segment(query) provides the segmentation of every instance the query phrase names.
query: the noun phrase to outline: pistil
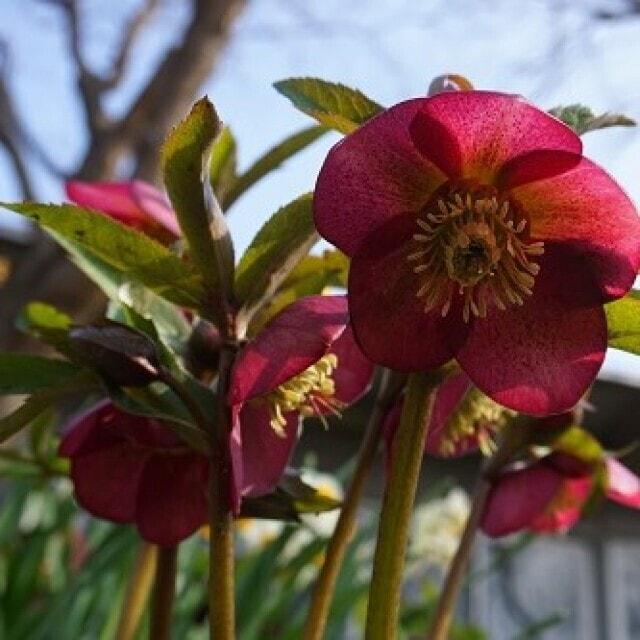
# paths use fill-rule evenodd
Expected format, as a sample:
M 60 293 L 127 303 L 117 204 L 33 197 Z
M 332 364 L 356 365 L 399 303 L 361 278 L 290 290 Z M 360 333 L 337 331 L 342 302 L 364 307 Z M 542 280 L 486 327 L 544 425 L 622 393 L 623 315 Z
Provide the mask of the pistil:
M 417 295 L 424 302 L 425 313 L 438 308 L 443 317 L 447 315 L 457 294 L 462 298 L 462 318 L 467 323 L 471 316 L 485 317 L 490 303 L 503 310 L 509 305 L 523 305 L 525 297 L 531 295 L 539 265 L 531 260 L 544 252 L 543 242 L 529 242 L 525 235 L 526 221 L 509 200 L 501 200 L 495 195 L 487 195 L 486 189 L 484 193 L 457 192 L 438 199 L 433 207 L 416 220 L 421 232 L 413 234 L 412 250 L 406 259 L 413 264 L 413 272 L 419 276 Z

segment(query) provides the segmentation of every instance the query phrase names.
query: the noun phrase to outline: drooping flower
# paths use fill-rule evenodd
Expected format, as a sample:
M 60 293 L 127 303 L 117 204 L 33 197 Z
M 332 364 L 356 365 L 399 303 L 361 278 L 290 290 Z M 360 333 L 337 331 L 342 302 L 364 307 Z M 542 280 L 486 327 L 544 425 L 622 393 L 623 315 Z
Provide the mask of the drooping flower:
M 481 91 L 449 92 L 401 103 L 378 115 L 336 145 L 329 153 L 318 178 L 314 198 L 315 222 L 321 234 L 352 258 L 349 279 L 349 307 L 355 335 L 364 353 L 374 361 L 400 371 L 419 371 L 438 367 L 453 357 L 480 390 L 504 406 L 534 415 L 557 413 L 573 407 L 598 373 L 606 348 L 606 321 L 601 304 L 624 295 L 630 289 L 640 264 L 640 225 L 634 205 L 608 174 L 583 156 L 580 138 L 561 122 L 517 96 Z
M 316 296 L 299 299 L 276 316 L 239 354 L 232 370 L 228 400 L 232 410 L 233 426 L 231 445 L 235 483 L 241 495 L 235 496 L 237 509 L 242 495 L 258 495 L 266 493 L 273 488 L 284 471 L 298 436 L 300 420 L 305 417 L 335 414 L 361 397 L 369 387 L 373 372 L 373 364 L 363 356 L 355 341 L 350 327 L 345 296 Z
M 425 442 L 425 452 L 431 455 L 448 457 L 464 455 L 479 448 L 486 455 L 491 454 L 494 448 L 493 436 L 505 425 L 507 419 L 514 413 L 498 405 L 474 387 L 467 375 L 461 372 L 447 378 L 436 391 L 436 395 Z M 386 416 L 383 431 L 387 444 L 387 451 L 390 455 L 393 436 L 399 425 L 402 409 L 402 398 L 398 398 Z
M 176 437 L 159 421 L 122 412 L 108 400 L 98 404 L 71 422 L 63 437 L 59 451 L 61 456 L 70 458 L 70 473 L 78 503 L 92 515 L 118 523 L 134 523 L 145 540 L 164 546 L 173 546 L 190 535 L 207 521 L 208 458 L 189 448 Z
M 604 493 L 609 499 L 631 508 L 640 509 L 640 478 L 614 458 L 607 456 L 597 465 L 589 465 L 567 454 L 554 453 L 534 463 L 504 471 L 493 481 L 481 523 L 482 530 L 489 536 L 498 537 L 525 530 L 543 533 L 564 533 L 577 523 L 597 483 L 599 474 L 604 474 Z
M 68 198 L 77 205 L 103 213 L 112 218 L 147 234 L 165 243 L 170 243 L 176 240 L 181 234 L 175 214 L 163 193 L 150 184 L 139 180 L 124 182 L 86 182 L 74 180 L 66 182 L 65 187 Z

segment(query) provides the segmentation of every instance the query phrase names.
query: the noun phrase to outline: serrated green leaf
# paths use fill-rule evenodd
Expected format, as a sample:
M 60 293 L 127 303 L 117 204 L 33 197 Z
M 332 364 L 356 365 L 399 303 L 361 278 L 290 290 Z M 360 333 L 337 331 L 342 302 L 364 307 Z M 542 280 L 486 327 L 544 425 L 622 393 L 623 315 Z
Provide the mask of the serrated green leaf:
M 237 267 L 235 287 L 237 297 L 243 304 L 245 311 L 245 317 L 250 317 L 262 302 L 270 298 L 299 262 L 319 239 L 313 220 L 312 209 L 312 194 L 307 194 L 295 200 L 277 211 L 260 230 L 242 257 Z
M 203 185 L 203 169 L 213 142 L 221 131 L 221 122 L 212 104 L 205 98 L 195 103 L 189 115 L 173 129 L 162 146 L 161 155 L 163 176 L 166 188 L 189 248 L 190 257 L 201 273 L 207 293 L 207 310 L 217 316 L 221 314 L 221 298 L 228 299 L 232 290 L 233 268 L 233 250 L 229 233 L 209 180 Z M 205 187 L 209 189 L 209 199 L 205 200 Z
M 59 242 L 70 255 L 73 261 L 112 301 L 126 305 L 155 326 L 159 339 L 176 353 L 181 354 L 185 343 L 190 336 L 190 327 L 182 310 L 140 283 L 127 278 L 124 274 L 67 239 L 60 237 Z
M 302 481 L 299 475 L 285 472 L 279 481 L 277 486 L 271 493 L 257 497 L 243 499 L 241 511 L 241 516 L 246 517 L 272 519 L 286 521 L 298 521 L 301 514 L 317 514 L 334 510 L 341 506 L 341 502 L 324 494 L 314 487 Z
M 37 391 L 28 398 L 13 412 L 0 420 L 0 443 L 5 441 L 30 423 L 58 401 L 84 393 L 89 393 L 100 389 L 99 380 L 90 372 L 83 371 L 68 379 L 62 384 Z
M 41 389 L 65 383 L 80 372 L 80 367 L 64 360 L 51 359 L 40 356 L 17 353 L 0 353 L 0 394 L 30 394 Z
M 640 291 L 631 291 L 623 298 L 605 305 L 605 311 L 607 319 L 608 333 L 608 342 L 609 346 L 635 354 L 640 355 Z
M 212 147 L 211 151 L 209 169 L 209 177 L 214 193 L 224 208 L 226 208 L 225 200 L 229 192 L 233 187 L 237 179 L 237 143 L 229 127 L 224 127 Z
M 315 78 L 291 78 L 274 83 L 275 89 L 290 100 L 295 107 L 314 118 L 322 124 L 345 134 L 351 133 L 369 119 L 383 111 L 383 107 L 370 99 L 360 91 L 345 86 L 341 84 L 329 82 Z
M 266 175 L 279 167 L 289 158 L 310 145 L 330 129 L 323 126 L 313 126 L 292 135 L 268 151 L 256 161 L 232 183 L 226 194 L 221 200 L 222 205 L 225 210 L 231 206 L 240 196 Z
M 132 279 L 139 281 L 163 297 L 179 305 L 192 308 L 200 308 L 204 298 L 202 278 L 192 264 L 184 261 L 161 244 L 139 232 L 101 214 L 70 205 L 53 205 L 25 203 L 0 205 L 33 220 L 43 227 L 67 238 Z
M 632 119 L 622 114 L 606 112 L 600 115 L 596 116 L 590 108 L 584 105 L 578 104 L 574 104 L 566 106 L 558 106 L 548 112 L 561 120 L 575 131 L 578 135 L 582 135 L 588 132 L 610 127 L 619 126 L 635 126 L 636 122 Z

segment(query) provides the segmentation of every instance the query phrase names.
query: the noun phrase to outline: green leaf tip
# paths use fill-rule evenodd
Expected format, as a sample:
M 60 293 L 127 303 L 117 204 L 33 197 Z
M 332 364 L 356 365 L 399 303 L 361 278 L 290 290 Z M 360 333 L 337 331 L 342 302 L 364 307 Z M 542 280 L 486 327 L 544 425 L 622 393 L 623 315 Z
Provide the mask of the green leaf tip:
M 322 124 L 345 134 L 351 133 L 369 119 L 383 111 L 383 107 L 369 98 L 360 91 L 341 84 L 308 77 L 284 79 L 273 84 L 276 90 L 290 100 L 296 108 L 314 118 Z
M 565 106 L 559 106 L 551 109 L 549 113 L 562 121 L 575 131 L 578 135 L 582 135 L 588 132 L 616 126 L 635 126 L 636 122 L 632 119 L 622 114 L 606 112 L 600 115 L 596 115 L 591 108 L 579 103 Z
M 188 244 L 191 258 L 203 277 L 207 303 L 203 313 L 213 319 L 222 320 L 224 303 L 232 296 L 233 276 L 233 251 L 229 233 L 209 180 L 208 169 L 209 153 L 215 140 L 222 130 L 222 124 L 211 102 L 206 97 L 195 103 L 187 117 L 173 129 L 162 146 L 161 161 L 165 185 L 185 238 Z
M 625 297 L 608 304 L 604 307 L 607 319 L 608 335 L 608 346 L 635 354 L 640 356 L 640 291 L 631 290 Z
M 192 264 L 184 261 L 169 249 L 146 235 L 109 218 L 103 214 L 66 204 L 60 205 L 28 203 L 2 203 L 6 208 L 38 222 L 40 226 L 52 232 L 55 239 L 61 236 L 81 248 L 89 251 L 95 256 L 132 279 L 137 280 L 167 299 L 179 305 L 198 309 L 204 297 L 202 278 Z
M 305 194 L 279 209 L 261 228 L 242 257 L 237 267 L 235 285 L 237 295 L 247 313 L 250 318 L 257 308 L 274 293 L 291 272 L 309 251 L 319 238 L 313 222 L 312 204 L 313 194 Z

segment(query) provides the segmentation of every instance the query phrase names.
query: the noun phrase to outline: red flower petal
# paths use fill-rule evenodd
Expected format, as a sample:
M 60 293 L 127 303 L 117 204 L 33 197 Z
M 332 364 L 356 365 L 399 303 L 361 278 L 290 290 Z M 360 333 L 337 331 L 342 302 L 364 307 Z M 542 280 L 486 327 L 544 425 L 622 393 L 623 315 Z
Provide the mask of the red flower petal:
M 598 298 L 601 302 L 622 296 L 631 288 L 640 264 L 640 222 L 634 205 L 613 179 L 602 169 L 583 157 L 579 164 L 562 174 L 528 183 L 513 189 L 512 193 L 525 209 L 530 218 L 531 236 L 538 240 L 548 240 L 570 244 L 584 258 L 598 282 L 601 292 Z
M 440 448 L 442 441 L 443 433 L 448 421 L 471 386 L 469 378 L 463 372 L 447 378 L 440 386 L 437 392 L 425 443 L 425 453 L 437 456 L 442 456 Z M 390 458 L 392 443 L 400 421 L 403 403 L 402 399 L 398 399 L 387 413 L 383 425 L 383 436 L 386 442 L 387 462 L 390 463 Z M 477 447 L 477 442 L 470 437 L 460 443 L 453 455 L 462 455 Z
M 240 404 L 248 399 L 271 391 L 315 363 L 325 355 L 335 340 L 341 335 L 349 321 L 345 296 L 326 296 L 316 295 L 299 299 L 274 318 L 239 354 L 232 372 L 229 395 L 229 404 Z
M 370 386 L 374 369 L 374 365 L 362 352 L 356 342 L 351 327 L 347 326 L 345 330 L 332 346 L 330 352 L 336 355 L 338 359 L 338 365 L 333 374 L 335 389 L 335 398 L 345 404 L 352 404 L 365 394 Z
M 246 495 L 254 496 L 268 493 L 276 486 L 286 467 L 298 437 L 299 418 L 296 413 L 286 414 L 287 424 L 285 430 L 286 438 L 278 436 L 270 424 L 270 415 L 266 406 L 246 403 L 235 417 L 231 443 L 235 489 L 237 496 Z M 235 509 L 240 506 L 236 502 Z
M 386 225 L 374 235 L 367 247 L 355 255 L 351 263 L 349 278 L 349 309 L 355 336 L 364 354 L 375 362 L 399 371 L 417 371 L 438 367 L 452 358 L 456 348 L 449 340 L 453 328 L 458 326 L 457 335 L 462 341 L 466 329 L 463 325 L 460 309 L 452 308 L 444 319 L 438 309 L 425 314 L 423 303 L 416 296 L 419 285 L 416 277 L 407 261 L 407 241 L 413 231 L 413 223 L 402 220 Z
M 438 389 L 432 413 L 432 417 L 425 444 L 425 452 L 436 456 L 441 455 L 441 446 L 445 428 L 449 420 L 471 386 L 471 382 L 465 372 L 448 377 Z M 461 442 L 454 455 L 462 455 L 472 449 L 477 447 L 477 442 L 469 438 Z
M 101 430 L 96 427 L 102 417 L 114 409 L 113 404 L 109 400 L 104 400 L 81 414 L 71 419 L 69 423 L 65 428 L 65 433 L 59 446 L 58 455 L 65 457 L 71 457 L 84 451 L 90 451 L 96 448 L 100 448 L 100 439 Z
M 327 156 L 318 178 L 314 194 L 314 212 L 316 225 L 321 235 L 348 254 L 353 255 L 368 238 L 369 234 L 381 224 L 398 216 L 409 216 L 413 219 L 433 191 L 444 181 L 445 177 L 436 167 L 417 151 L 409 135 L 409 123 L 427 99 L 417 99 L 398 104 L 374 118 L 334 146 Z
M 533 151 L 550 149 L 582 154 L 582 145 L 580 139 L 570 128 L 518 96 L 486 91 L 444 92 L 424 101 L 410 129 L 413 140 L 419 150 L 452 177 L 473 178 L 489 184 L 494 181 L 502 165 L 514 158 Z
M 207 522 L 207 496 L 209 465 L 206 458 L 195 454 L 169 455 L 160 453 L 151 456 L 145 466 L 139 485 L 136 502 L 136 522 L 141 535 L 145 540 L 163 546 L 172 546 L 189 536 Z
M 135 504 L 138 485 L 150 452 L 132 447 L 128 442 L 115 438 L 109 447 L 104 440 L 101 448 L 88 453 L 78 455 L 71 458 L 71 476 L 77 501 L 86 510 L 95 516 L 120 523 L 129 523 L 135 520 Z
M 590 475 L 565 478 L 562 482 L 560 488 L 544 512 L 534 519 L 530 526 L 530 530 L 542 533 L 564 533 L 574 526 L 581 518 L 584 506 L 592 490 L 592 479 Z
M 126 225 L 154 235 L 159 228 L 177 238 L 181 234 L 175 214 L 163 194 L 153 186 L 141 181 L 119 182 L 94 182 L 68 181 L 65 185 L 67 195 L 72 202 L 86 208 L 101 212 L 114 219 Z
M 178 223 L 176 215 L 167 199 L 163 193 L 152 185 L 142 181 L 136 180 L 131 183 L 132 195 L 140 207 L 146 214 L 149 218 L 165 229 L 173 234 L 176 238 L 181 236 L 181 230 Z
M 510 190 L 528 183 L 549 178 L 565 173 L 579 165 L 582 159 L 581 155 L 565 151 L 551 150 L 537 150 L 515 157 L 502 166 L 496 180 L 498 188 L 502 190 Z
M 640 509 L 640 478 L 624 465 L 614 458 L 608 456 L 605 461 L 607 476 L 607 487 L 606 494 L 608 498 L 620 504 L 633 508 Z
M 530 527 L 537 517 L 541 515 L 554 498 L 561 487 L 564 479 L 559 472 L 544 464 L 539 463 L 529 467 L 503 473 L 494 480 L 485 507 L 481 522 L 481 528 L 488 536 L 495 537 L 504 536 Z
M 578 262 L 569 258 L 556 248 L 547 246 L 547 251 L 540 261 L 541 270 L 536 279 L 533 294 L 522 307 L 509 306 L 504 312 L 492 307 L 486 319 L 478 319 L 471 324 L 465 343 L 456 356 L 459 363 L 479 389 L 500 404 L 515 410 L 534 415 L 545 415 L 567 411 L 575 405 L 595 378 L 603 361 L 607 345 L 606 319 L 602 307 L 585 307 L 583 303 L 591 297 L 593 288 Z

